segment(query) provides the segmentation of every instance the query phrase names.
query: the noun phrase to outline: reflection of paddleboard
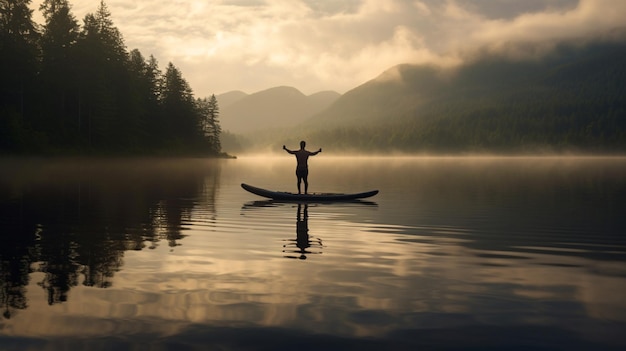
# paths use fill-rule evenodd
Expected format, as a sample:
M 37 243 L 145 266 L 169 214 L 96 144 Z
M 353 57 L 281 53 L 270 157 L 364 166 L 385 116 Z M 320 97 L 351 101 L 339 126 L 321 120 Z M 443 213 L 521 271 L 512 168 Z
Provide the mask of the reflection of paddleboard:
M 317 193 L 301 194 L 268 190 L 241 183 L 242 188 L 254 194 L 264 197 L 276 200 L 289 201 L 347 201 L 360 199 L 370 197 L 376 195 L 380 191 L 376 190 L 359 193 L 346 194 L 342 193 Z

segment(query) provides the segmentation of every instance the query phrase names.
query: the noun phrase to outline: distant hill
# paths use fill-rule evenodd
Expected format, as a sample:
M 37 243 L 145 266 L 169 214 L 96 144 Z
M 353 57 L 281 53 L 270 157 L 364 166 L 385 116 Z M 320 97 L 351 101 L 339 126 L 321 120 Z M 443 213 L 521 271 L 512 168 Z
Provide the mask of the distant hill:
M 226 93 L 220 94 L 216 96 L 220 109 L 226 108 L 226 107 L 231 105 L 236 102 L 248 96 L 249 95 L 241 91 L 231 91 Z
M 626 151 L 626 42 L 589 45 L 585 47 L 563 45 L 541 60 L 529 61 L 511 60 L 500 56 L 486 55 L 454 70 L 445 71 L 432 66 L 400 65 L 392 68 L 376 78 L 344 94 L 332 106 L 299 125 L 294 134 L 330 149 L 377 151 L 502 152 L 556 151 L 571 150 L 596 151 Z
M 223 94 L 217 97 L 220 110 L 220 122 L 223 129 L 233 133 L 244 134 L 254 133 L 275 128 L 290 128 L 325 109 L 340 97 L 339 93 L 330 91 L 320 92 L 312 95 L 306 96 L 295 88 L 282 86 L 269 89 L 248 95 L 241 92 L 234 92 Z

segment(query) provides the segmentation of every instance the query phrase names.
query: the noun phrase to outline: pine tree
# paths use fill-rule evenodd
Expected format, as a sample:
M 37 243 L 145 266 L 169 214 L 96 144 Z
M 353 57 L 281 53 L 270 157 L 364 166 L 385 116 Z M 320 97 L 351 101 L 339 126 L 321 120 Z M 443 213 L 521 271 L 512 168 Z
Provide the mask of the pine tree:
M 28 95 L 32 89 L 37 70 L 37 64 L 38 50 L 37 43 L 39 35 L 35 24 L 32 20 L 32 11 L 29 6 L 31 0 L 0 0 L 0 57 L 0 104 L 0 108 L 13 108 L 23 116 L 26 108 Z
M 44 107 L 42 111 L 43 120 L 39 121 L 39 128 L 47 132 L 49 136 L 54 136 L 57 143 L 70 143 L 78 137 L 78 88 L 75 83 L 77 79 L 75 46 L 79 35 L 79 25 L 70 11 L 70 6 L 67 0 L 45 0 L 40 7 L 45 19 L 45 23 L 41 40 L 42 57 L 41 78 L 42 95 L 41 102 Z
M 201 124 L 204 135 L 213 153 L 218 155 L 221 151 L 221 145 L 220 138 L 222 130 L 218 120 L 219 112 L 219 108 L 217 100 L 214 94 L 208 99 L 206 98 L 197 100 L 197 104 L 201 120 Z
M 213 147 L 213 150 L 217 153 L 221 153 L 221 146 L 220 137 L 222 132 L 221 127 L 219 123 L 219 109 L 218 102 L 214 94 L 212 94 L 208 102 L 208 118 L 207 125 L 208 129 L 205 129 L 205 133 L 207 133 L 209 137 L 210 142 Z
M 197 112 L 192 90 L 187 82 L 183 77 L 179 69 L 170 62 L 167 67 L 164 76 L 161 94 L 161 102 L 168 133 L 170 133 L 172 137 L 177 138 L 181 141 L 188 138 L 196 139 L 200 134 L 200 120 Z
M 0 151 L 21 148 L 26 141 L 24 139 L 26 131 L 31 123 L 28 117 L 35 114 L 36 84 L 36 79 L 39 51 L 37 43 L 39 35 L 36 25 L 32 20 L 32 11 L 29 7 L 31 0 L 0 0 Z
M 123 146 L 125 142 L 122 131 L 124 127 L 124 110 L 128 103 L 127 99 L 129 92 L 128 56 L 120 31 L 114 26 L 109 10 L 102 0 L 96 12 L 85 16 L 83 28 L 76 48 L 80 56 L 79 68 L 80 72 L 79 82 L 81 94 L 80 101 L 80 128 L 87 137 L 87 143 L 90 147 L 101 148 L 116 145 Z

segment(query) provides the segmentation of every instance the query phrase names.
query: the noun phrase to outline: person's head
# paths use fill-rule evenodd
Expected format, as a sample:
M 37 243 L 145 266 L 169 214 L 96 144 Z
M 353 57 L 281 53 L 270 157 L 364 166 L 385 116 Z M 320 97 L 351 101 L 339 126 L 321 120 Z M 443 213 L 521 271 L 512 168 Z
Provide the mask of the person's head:
M 305 148 L 306 144 L 306 142 L 304 141 L 300 141 L 300 148 L 303 149 Z

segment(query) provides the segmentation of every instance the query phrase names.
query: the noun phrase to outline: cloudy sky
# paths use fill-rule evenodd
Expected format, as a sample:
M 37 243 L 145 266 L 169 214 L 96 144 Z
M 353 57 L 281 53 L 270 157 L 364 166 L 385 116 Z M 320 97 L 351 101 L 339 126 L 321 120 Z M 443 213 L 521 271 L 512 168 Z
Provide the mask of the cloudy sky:
M 446 65 L 458 64 L 466 54 L 477 48 L 503 50 L 519 42 L 549 42 L 562 39 L 581 40 L 603 36 L 626 23 L 626 0 L 332 0 L 105 0 L 115 24 L 123 34 L 128 50 L 138 48 L 146 57 L 153 53 L 163 69 L 169 61 L 179 68 L 198 97 L 238 90 L 250 93 L 281 85 L 294 86 L 307 95 L 322 90 L 333 90 L 343 93 L 377 76 L 385 70 L 397 64 L 434 62 Z M 86 13 L 96 12 L 99 0 L 70 0 L 73 14 L 81 23 Z M 43 0 L 32 0 L 32 7 L 37 9 Z M 41 16 L 36 9 L 34 17 L 39 23 Z

